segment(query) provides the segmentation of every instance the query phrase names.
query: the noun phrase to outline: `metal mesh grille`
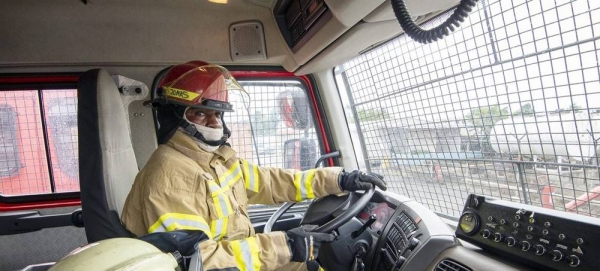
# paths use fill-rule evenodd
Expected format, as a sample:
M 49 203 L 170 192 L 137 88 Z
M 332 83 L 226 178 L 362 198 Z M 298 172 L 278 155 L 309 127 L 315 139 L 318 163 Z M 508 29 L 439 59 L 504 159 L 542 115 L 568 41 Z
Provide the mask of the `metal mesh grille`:
M 249 93 L 249 102 L 243 97 L 230 96 L 230 101 L 237 106 L 235 112 L 226 114 L 225 122 L 232 131 L 232 136 L 229 141 L 240 157 L 248 160 L 258 165 L 285 168 L 307 169 L 313 168 L 316 160 L 320 155 L 318 140 L 312 121 L 312 114 L 305 91 L 305 87 L 300 82 L 293 80 L 269 81 L 247 81 L 239 80 L 240 85 Z M 294 112 L 307 112 L 308 114 L 297 116 L 292 112 L 288 115 L 291 119 L 281 114 L 282 100 L 287 100 L 286 104 L 290 105 L 289 111 L 293 108 Z
M 237 152 L 240 158 L 248 159 L 252 163 L 262 166 L 285 168 L 293 168 L 301 170 L 309 169 L 314 167 L 317 159 L 320 155 L 319 141 L 312 121 L 313 115 L 306 94 L 306 87 L 298 81 L 290 80 L 248 81 L 239 80 L 240 85 L 249 93 L 249 102 L 245 96 L 240 97 L 230 94 L 230 101 L 236 105 L 235 112 L 225 114 L 225 122 L 232 131 L 232 136 L 228 141 Z M 263 209 L 264 205 L 255 204 L 248 207 L 252 209 Z M 294 112 L 306 112 L 301 117 L 290 113 Z M 309 203 L 304 201 L 303 206 Z M 278 204 L 270 207 L 280 206 Z M 290 114 L 282 113 L 286 111 Z
M 0 194 L 7 195 L 22 195 L 74 191 L 79 191 L 78 176 L 77 142 L 76 90 L 28 90 L 0 91 Z
M 517 202 L 594 216 L 600 216 L 600 186 L 597 153 L 600 136 L 600 106 L 594 101 L 600 101 L 599 70 L 597 51 L 600 41 L 600 1 L 512 1 L 482 0 L 458 30 L 443 40 L 425 46 L 401 36 L 345 63 L 337 72 L 349 95 L 348 115 L 361 147 L 356 148 L 364 158 L 366 169 L 385 174 L 392 190 L 416 199 L 438 213 L 457 218 L 468 193 L 477 193 Z M 431 25 L 437 25 L 447 17 L 448 13 L 433 20 Z

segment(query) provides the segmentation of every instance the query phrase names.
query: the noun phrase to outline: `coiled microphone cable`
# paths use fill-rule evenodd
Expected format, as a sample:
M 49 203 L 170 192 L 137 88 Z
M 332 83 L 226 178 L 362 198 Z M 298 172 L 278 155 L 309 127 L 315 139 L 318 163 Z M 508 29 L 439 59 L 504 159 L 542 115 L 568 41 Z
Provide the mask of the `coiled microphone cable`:
M 443 37 L 448 35 L 461 25 L 461 24 L 477 4 L 477 0 L 461 0 L 452 15 L 444 22 L 435 28 L 428 30 L 424 30 L 413 21 L 406 7 L 404 0 L 391 0 L 392 5 L 395 15 L 404 31 L 409 37 L 418 42 L 426 44 L 443 38 Z

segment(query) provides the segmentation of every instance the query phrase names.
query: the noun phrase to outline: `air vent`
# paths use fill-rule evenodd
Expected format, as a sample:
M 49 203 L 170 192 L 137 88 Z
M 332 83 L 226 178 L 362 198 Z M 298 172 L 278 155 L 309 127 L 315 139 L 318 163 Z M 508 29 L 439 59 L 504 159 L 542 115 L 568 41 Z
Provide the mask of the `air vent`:
M 406 213 L 403 212 L 399 214 L 399 215 L 396 219 L 396 224 L 399 226 L 406 237 L 410 237 L 413 232 L 416 231 L 417 227 L 413 221 Z
M 435 271 L 470 271 L 472 270 L 464 266 L 453 260 L 446 259 L 444 260 L 443 260 L 438 264 L 434 270 Z

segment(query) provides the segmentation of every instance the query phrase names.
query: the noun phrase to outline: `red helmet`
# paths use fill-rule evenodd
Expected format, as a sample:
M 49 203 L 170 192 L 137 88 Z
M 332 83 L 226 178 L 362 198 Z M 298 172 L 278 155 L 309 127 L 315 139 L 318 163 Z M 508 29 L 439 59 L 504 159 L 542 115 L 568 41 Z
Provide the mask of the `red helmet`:
M 184 64 L 173 66 L 159 83 L 158 86 L 162 88 L 164 101 L 168 104 L 175 104 L 190 107 L 210 109 L 220 111 L 229 112 L 233 112 L 233 106 L 228 101 L 228 92 L 231 90 L 242 90 L 242 88 L 228 70 L 223 67 L 217 65 L 213 65 L 202 61 L 191 61 Z

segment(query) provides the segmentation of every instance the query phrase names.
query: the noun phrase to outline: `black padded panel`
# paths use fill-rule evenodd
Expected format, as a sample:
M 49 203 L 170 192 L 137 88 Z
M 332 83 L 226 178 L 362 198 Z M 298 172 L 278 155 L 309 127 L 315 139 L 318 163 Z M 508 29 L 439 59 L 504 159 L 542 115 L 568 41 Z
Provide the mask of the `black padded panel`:
M 109 238 L 122 237 L 131 237 L 132 235 L 122 224 L 116 210 L 111 210 L 108 203 L 105 182 L 105 168 L 100 137 L 100 117 L 98 108 L 98 79 L 101 73 L 109 74 L 99 69 L 95 69 L 86 72 L 80 76 L 78 84 L 78 120 L 79 142 L 79 172 L 83 218 L 88 242 L 93 242 Z M 117 92 L 115 95 L 119 95 L 116 86 L 114 88 Z

